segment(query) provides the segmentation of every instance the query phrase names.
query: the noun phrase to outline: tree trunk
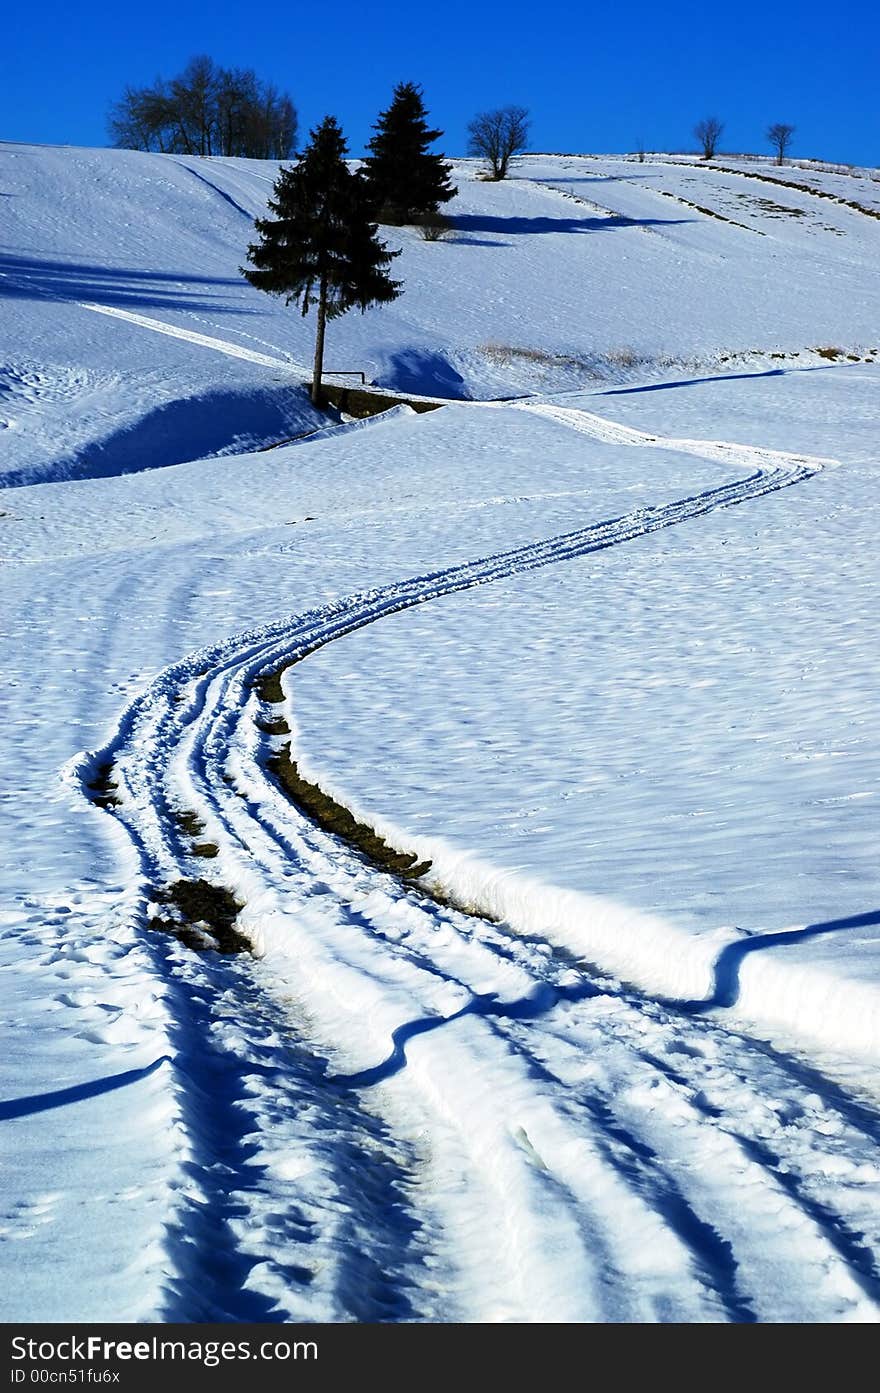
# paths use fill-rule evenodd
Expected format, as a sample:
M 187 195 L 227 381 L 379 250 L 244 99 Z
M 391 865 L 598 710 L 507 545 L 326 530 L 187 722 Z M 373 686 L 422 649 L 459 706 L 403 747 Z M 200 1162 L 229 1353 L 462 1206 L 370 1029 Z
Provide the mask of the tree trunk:
M 320 285 L 317 320 L 313 375 L 311 394 L 311 399 L 314 406 L 320 407 L 322 403 L 322 392 L 321 394 L 326 316 L 327 284 L 323 278 Z

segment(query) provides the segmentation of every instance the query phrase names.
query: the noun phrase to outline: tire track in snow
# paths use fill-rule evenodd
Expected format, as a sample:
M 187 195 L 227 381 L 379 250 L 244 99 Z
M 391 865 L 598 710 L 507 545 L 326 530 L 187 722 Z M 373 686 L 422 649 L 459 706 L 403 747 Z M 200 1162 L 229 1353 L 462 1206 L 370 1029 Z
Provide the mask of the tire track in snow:
M 205 870 L 183 856 L 174 810 L 194 811 L 219 849 L 218 874 L 248 901 L 242 920 L 265 956 L 210 967 L 225 996 L 221 1013 L 201 989 L 202 1040 L 222 1057 L 242 1119 L 231 1140 L 196 1113 L 192 1118 L 208 1205 L 221 1202 L 209 1179 L 216 1165 L 263 1166 L 266 1185 L 239 1189 L 224 1224 L 189 1231 L 188 1262 L 204 1273 L 218 1247 L 228 1249 L 206 1309 L 255 1310 L 224 1292 L 224 1281 L 275 1295 L 280 1312 L 330 1312 L 329 1318 L 538 1319 L 763 1319 L 878 1318 L 880 1286 L 873 1270 L 852 1271 L 862 1210 L 836 1220 L 853 1239 L 831 1244 L 822 1202 L 779 1182 L 760 1130 L 745 1153 L 727 1120 L 754 1132 L 760 1090 L 744 1082 L 749 1073 L 768 1078 L 767 1055 L 704 1021 L 684 1020 L 600 982 L 572 992 L 584 973 L 498 926 L 428 904 L 380 874 L 295 812 L 267 773 L 256 680 L 359 627 L 434 598 L 609 547 L 807 479 L 823 462 L 719 443 L 685 442 L 753 472 L 716 489 L 344 599 L 217 645 L 168 668 L 124 713 L 115 739 L 69 771 L 80 783 L 111 759 L 123 801 L 117 813 L 139 849 L 146 887 Z M 253 1066 L 247 1021 L 260 997 L 281 1042 L 292 1035 L 290 996 L 303 1002 L 313 1047 L 307 1123 L 290 1095 L 270 1106 Z M 272 1189 L 270 1155 L 280 1136 L 299 1166 L 296 1193 L 316 1230 L 306 1238 L 264 1214 Z M 387 1200 L 371 1212 L 362 1201 L 375 1169 L 377 1124 L 408 1158 L 393 1180 L 390 1231 Z M 608 440 L 683 448 L 571 409 L 524 405 Z M 807 1171 L 815 1189 L 823 1157 L 807 1126 L 797 1148 L 781 1163 Z M 179 1268 L 171 1319 L 204 1309 L 176 1249 Z M 779 1066 L 772 1086 L 809 1117 L 811 1093 Z M 679 1065 L 659 1068 L 644 1053 L 646 1030 L 660 1034 Z M 192 988 L 206 973 L 199 958 L 177 953 L 175 971 Z M 732 1095 L 726 1110 L 700 1101 L 706 1072 Z M 692 1178 L 685 1160 L 709 1136 L 707 1174 Z M 348 1145 L 361 1159 L 354 1178 L 327 1160 Z M 782 1298 L 771 1273 L 809 1274 Z M 849 1123 L 844 1140 L 853 1157 L 865 1153 L 865 1137 Z M 653 1101 L 659 1088 L 677 1116 L 667 1126 Z M 335 1274 L 332 1293 L 313 1279 L 322 1264 Z M 381 1066 L 394 1039 L 405 1041 L 392 1069 Z M 183 1039 L 179 1067 L 185 1076 L 195 1050 Z M 360 1254 L 362 1281 L 351 1284 L 352 1251 Z M 705 1065 L 706 1041 L 713 1045 L 716 1073 Z M 340 1121 L 339 1089 L 352 1103 Z M 239 1252 L 244 1234 L 257 1253 Z M 768 1213 L 780 1220 L 768 1235 Z
M 229 356 L 272 368 L 280 368 L 302 374 L 304 378 L 309 375 L 304 367 L 288 359 L 273 357 L 219 338 L 179 327 L 172 324 L 114 306 L 102 305 L 93 302 L 83 301 L 78 303 L 80 308 L 121 320 L 166 336 L 182 340 Z

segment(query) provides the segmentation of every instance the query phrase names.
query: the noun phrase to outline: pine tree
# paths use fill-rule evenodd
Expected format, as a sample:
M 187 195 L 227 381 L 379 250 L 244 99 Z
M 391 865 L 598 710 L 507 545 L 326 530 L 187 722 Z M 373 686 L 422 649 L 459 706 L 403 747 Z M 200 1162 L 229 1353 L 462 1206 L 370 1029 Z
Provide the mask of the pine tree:
M 312 401 L 320 406 L 326 322 L 357 306 L 363 312 L 373 305 L 391 302 L 399 296 L 402 284 L 389 278 L 386 269 L 399 253 L 390 251 L 376 238 L 377 226 L 371 219 L 371 206 L 361 179 L 353 175 L 345 161 L 347 146 L 336 119 L 328 116 L 310 135 L 310 141 L 296 165 L 281 170 L 268 205 L 274 217 L 256 220 L 255 226 L 261 240 L 248 247 L 247 257 L 254 269 L 242 269 L 243 276 L 256 288 L 298 304 L 304 316 L 315 305 L 317 312 Z
M 440 204 L 448 202 L 458 192 L 448 179 L 452 168 L 441 155 L 430 153 L 427 147 L 442 135 L 442 131 L 429 128 L 421 88 L 408 82 L 396 84 L 391 105 L 381 113 L 374 129 L 376 133 L 368 143 L 369 154 L 366 158 L 361 172 L 369 190 L 375 213 L 381 222 L 397 224 L 411 223 L 438 212 Z

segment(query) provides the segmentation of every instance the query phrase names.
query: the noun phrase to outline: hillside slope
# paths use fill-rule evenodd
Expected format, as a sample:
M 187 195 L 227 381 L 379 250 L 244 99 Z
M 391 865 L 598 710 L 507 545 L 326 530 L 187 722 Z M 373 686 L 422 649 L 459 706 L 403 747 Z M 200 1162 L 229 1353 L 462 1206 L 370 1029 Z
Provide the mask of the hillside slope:
M 501 187 L 483 184 L 462 164 L 457 236 L 437 246 L 400 231 L 408 293 L 395 307 L 334 325 L 330 362 L 391 382 L 475 396 L 564 387 L 510 403 L 459 401 L 422 415 L 403 405 L 364 422 L 330 425 L 267 453 L 256 445 L 318 424 L 303 389 L 312 325 L 248 289 L 236 270 L 273 173 L 258 164 L 4 146 L 2 453 L 2 785 L 0 820 L 0 1314 L 21 1321 L 839 1322 L 880 1320 L 880 1114 L 877 1085 L 880 918 L 872 812 L 877 800 L 876 512 L 879 364 L 831 361 L 806 347 L 867 349 L 876 322 L 875 218 L 801 190 L 802 214 L 774 212 L 761 180 L 675 163 L 535 156 Z M 301 778 L 312 774 L 389 836 L 398 854 L 382 861 L 375 837 L 305 803 Z
M 361 370 L 379 384 L 449 397 L 497 396 L 739 365 L 774 365 L 772 354 L 799 354 L 792 362 L 821 361 L 808 349 L 839 348 L 861 355 L 880 348 L 880 290 L 874 270 L 880 245 L 880 220 L 801 190 L 786 191 L 743 176 L 659 160 L 642 165 L 619 158 L 532 157 L 520 161 L 513 179 L 501 184 L 481 182 L 474 161 L 455 164 L 459 195 L 449 208 L 457 227 L 449 241 L 427 245 L 412 229 L 387 230 L 406 292 L 396 303 L 331 325 L 327 368 Z M 7 481 L 114 473 L 201 457 L 297 434 L 316 422 L 297 385 L 309 376 L 313 323 L 250 288 L 239 274 L 256 215 L 263 214 L 277 166 L 260 162 L 5 144 L 0 147 L 0 190 L 6 194 L 0 288 L 5 307 L 0 334 L 0 421 Z

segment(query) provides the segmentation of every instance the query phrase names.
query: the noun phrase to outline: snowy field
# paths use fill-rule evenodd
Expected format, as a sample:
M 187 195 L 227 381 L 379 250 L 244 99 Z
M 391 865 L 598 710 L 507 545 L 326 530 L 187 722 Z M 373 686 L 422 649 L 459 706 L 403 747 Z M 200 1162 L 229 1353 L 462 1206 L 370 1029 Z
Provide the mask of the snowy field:
M 386 386 L 469 399 L 424 416 L 400 409 L 262 453 L 258 447 L 321 425 L 301 387 L 312 325 L 250 290 L 236 272 L 275 171 L 255 163 L 1 145 L 0 176 L 8 201 L 0 370 L 3 782 L 0 947 L 0 1309 L 5 1320 L 873 1321 L 880 1315 L 879 916 L 876 880 L 877 572 L 872 514 L 877 482 L 880 221 L 842 203 L 668 160 L 533 156 L 510 184 L 484 185 L 463 162 L 454 238 L 436 245 L 400 231 L 405 295 L 396 305 L 331 325 L 330 367 L 361 367 Z M 431 868 L 418 885 L 392 878 L 295 810 L 266 763 L 289 738 L 304 772 Z M 251 954 L 197 953 L 162 928 L 168 885 L 202 878 L 235 896 Z M 853 181 L 867 207 L 872 179 L 813 172 L 811 182 Z M 284 670 L 284 703 L 271 703 L 261 679 Z
M 720 994 L 755 1021 L 880 1054 L 877 972 L 880 926 L 837 923 L 875 910 L 877 787 L 874 730 L 879 720 L 873 616 L 878 603 L 872 495 L 877 486 L 877 370 L 832 370 L 816 382 L 803 375 L 689 387 L 679 392 L 564 397 L 559 422 L 583 430 L 579 409 L 604 412 L 631 426 L 688 435 L 700 417 L 727 439 L 793 441 L 836 452 L 843 472 L 830 464 L 805 487 L 781 490 L 755 508 L 724 509 L 593 557 L 505 581 L 479 594 L 450 597 L 334 643 L 292 670 L 289 685 L 303 771 L 432 866 L 443 888 L 528 932 L 540 933 L 617 970 L 646 990 L 690 999 Z M 642 479 L 657 487 L 674 455 L 635 445 L 637 486 L 615 505 L 625 512 L 645 507 Z M 749 944 L 737 982 L 716 981 L 719 948 Z M 765 935 L 810 925 L 807 932 L 757 955 Z M 590 496 L 597 518 L 616 506 Z M 628 465 L 617 450 L 613 459 L 620 479 Z
M 398 301 L 364 316 L 351 314 L 330 327 L 327 367 L 364 372 L 378 384 L 447 397 L 487 397 L 759 367 L 822 364 L 817 348 L 863 357 L 880 355 L 880 291 L 875 273 L 880 220 L 837 202 L 764 183 L 769 167 L 756 164 L 761 180 L 667 161 L 644 164 L 625 159 L 533 156 L 519 162 L 515 178 L 499 185 L 477 181 L 475 162 L 456 163 L 455 233 L 448 242 L 428 244 L 412 230 L 389 230 L 407 292 Z M 247 285 L 239 273 L 255 215 L 263 213 L 277 167 L 259 162 L 0 144 L 0 192 L 4 193 L 0 406 L 3 470 L 14 482 L 111 474 L 214 455 L 290 436 L 309 426 L 291 389 L 291 370 L 311 362 L 313 324 Z M 873 208 L 880 184 L 867 177 L 844 179 L 850 200 Z M 844 176 L 816 174 L 809 178 L 835 194 Z

